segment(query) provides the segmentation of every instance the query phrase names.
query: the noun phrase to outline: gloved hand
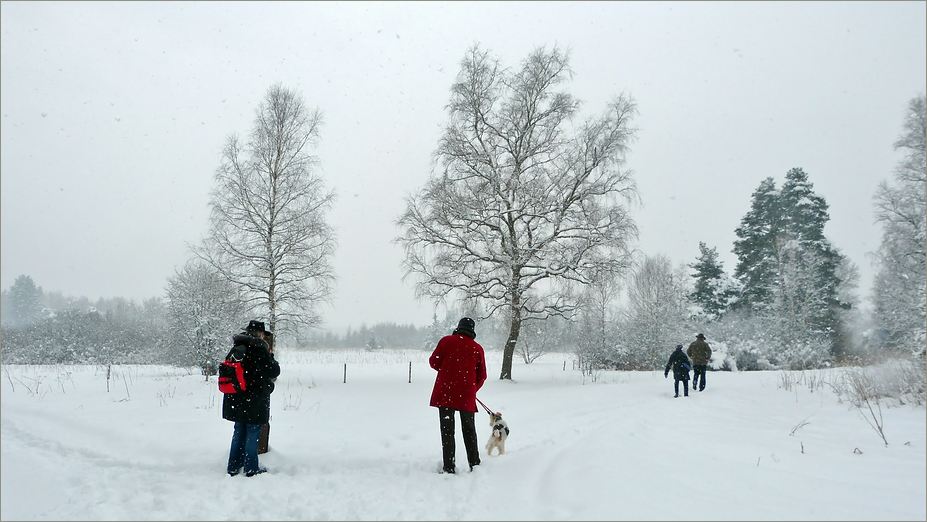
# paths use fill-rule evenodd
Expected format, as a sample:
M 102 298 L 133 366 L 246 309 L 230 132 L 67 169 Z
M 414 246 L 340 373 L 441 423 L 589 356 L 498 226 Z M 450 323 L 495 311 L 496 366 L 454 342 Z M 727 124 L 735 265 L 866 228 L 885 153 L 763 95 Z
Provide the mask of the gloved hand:
M 668 376 L 668 371 L 665 371 L 664 376 L 666 379 Z

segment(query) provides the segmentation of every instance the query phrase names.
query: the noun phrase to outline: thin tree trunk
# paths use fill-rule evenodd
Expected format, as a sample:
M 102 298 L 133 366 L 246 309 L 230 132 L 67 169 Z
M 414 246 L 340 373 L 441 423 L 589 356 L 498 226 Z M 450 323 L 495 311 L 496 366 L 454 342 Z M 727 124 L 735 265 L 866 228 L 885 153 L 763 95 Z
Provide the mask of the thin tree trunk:
M 514 351 L 520 332 L 521 320 L 521 316 L 519 307 L 513 305 L 511 315 L 510 332 L 504 348 L 503 355 L 502 372 L 501 370 L 500 379 L 512 380 L 512 367 Z

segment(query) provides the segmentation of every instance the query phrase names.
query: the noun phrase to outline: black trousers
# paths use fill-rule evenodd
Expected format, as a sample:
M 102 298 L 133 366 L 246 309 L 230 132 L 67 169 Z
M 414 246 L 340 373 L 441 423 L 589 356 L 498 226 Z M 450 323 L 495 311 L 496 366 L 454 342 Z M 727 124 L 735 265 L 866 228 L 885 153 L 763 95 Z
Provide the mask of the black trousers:
M 694 374 L 693 379 L 692 388 L 694 392 L 697 388 L 704 390 L 706 383 L 705 378 L 707 369 L 707 365 L 693 365 Z M 701 377 L 701 382 L 700 386 L 698 386 L 700 375 Z
M 445 472 L 454 472 L 456 451 L 455 428 L 455 412 L 459 412 L 461 419 L 461 429 L 468 460 L 470 467 L 480 464 L 479 450 L 475 425 L 475 413 L 446 407 L 438 407 L 443 455 L 443 466 Z
M 684 393 L 685 396 L 688 396 L 688 380 L 674 380 L 674 384 L 675 394 L 678 398 L 679 392 L 679 383 L 681 382 L 683 383 Z

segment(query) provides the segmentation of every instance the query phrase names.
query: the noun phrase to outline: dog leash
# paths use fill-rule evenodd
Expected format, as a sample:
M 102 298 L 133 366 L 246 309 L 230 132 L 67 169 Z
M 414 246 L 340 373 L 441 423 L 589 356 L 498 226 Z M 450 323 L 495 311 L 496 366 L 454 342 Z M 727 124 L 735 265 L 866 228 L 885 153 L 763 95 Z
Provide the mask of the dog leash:
M 477 398 L 476 397 L 476 401 L 485 409 L 487 413 L 491 415 L 495 415 L 495 413 L 491 410 L 481 401 Z

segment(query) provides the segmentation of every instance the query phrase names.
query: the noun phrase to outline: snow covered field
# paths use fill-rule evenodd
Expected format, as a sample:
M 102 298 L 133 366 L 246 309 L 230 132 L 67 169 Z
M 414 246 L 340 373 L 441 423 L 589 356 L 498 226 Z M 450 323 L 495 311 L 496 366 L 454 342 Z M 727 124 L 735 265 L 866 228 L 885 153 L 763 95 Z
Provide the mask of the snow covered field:
M 427 406 L 435 374 L 427 365 L 428 351 L 280 352 L 282 372 L 272 399 L 270 452 L 260 457 L 271 473 L 251 478 L 224 474 L 233 424 L 221 419 L 221 397 L 214 379 L 176 368 L 139 366 L 104 367 L 96 366 L 2 366 L 2 410 L 0 414 L 0 517 L 4 520 L 797 520 L 926 520 L 927 462 L 924 406 L 882 407 L 885 444 L 860 411 L 839 399 L 825 383 L 830 371 L 806 372 L 802 383 L 786 388 L 784 372 L 709 372 L 707 391 L 673 399 L 672 382 L 659 372 L 601 372 L 593 379 L 573 369 L 568 355 L 549 355 L 527 366 L 516 359 L 512 381 L 498 381 L 501 354 L 487 351 L 490 378 L 478 396 L 491 409 L 502 411 L 512 430 L 503 456 L 486 457 L 473 473 L 439 474 L 441 454 L 437 410 Z M 476 418 L 481 449 L 489 432 L 488 415 L 481 410 Z M 466 461 L 458 429 L 458 469 Z

